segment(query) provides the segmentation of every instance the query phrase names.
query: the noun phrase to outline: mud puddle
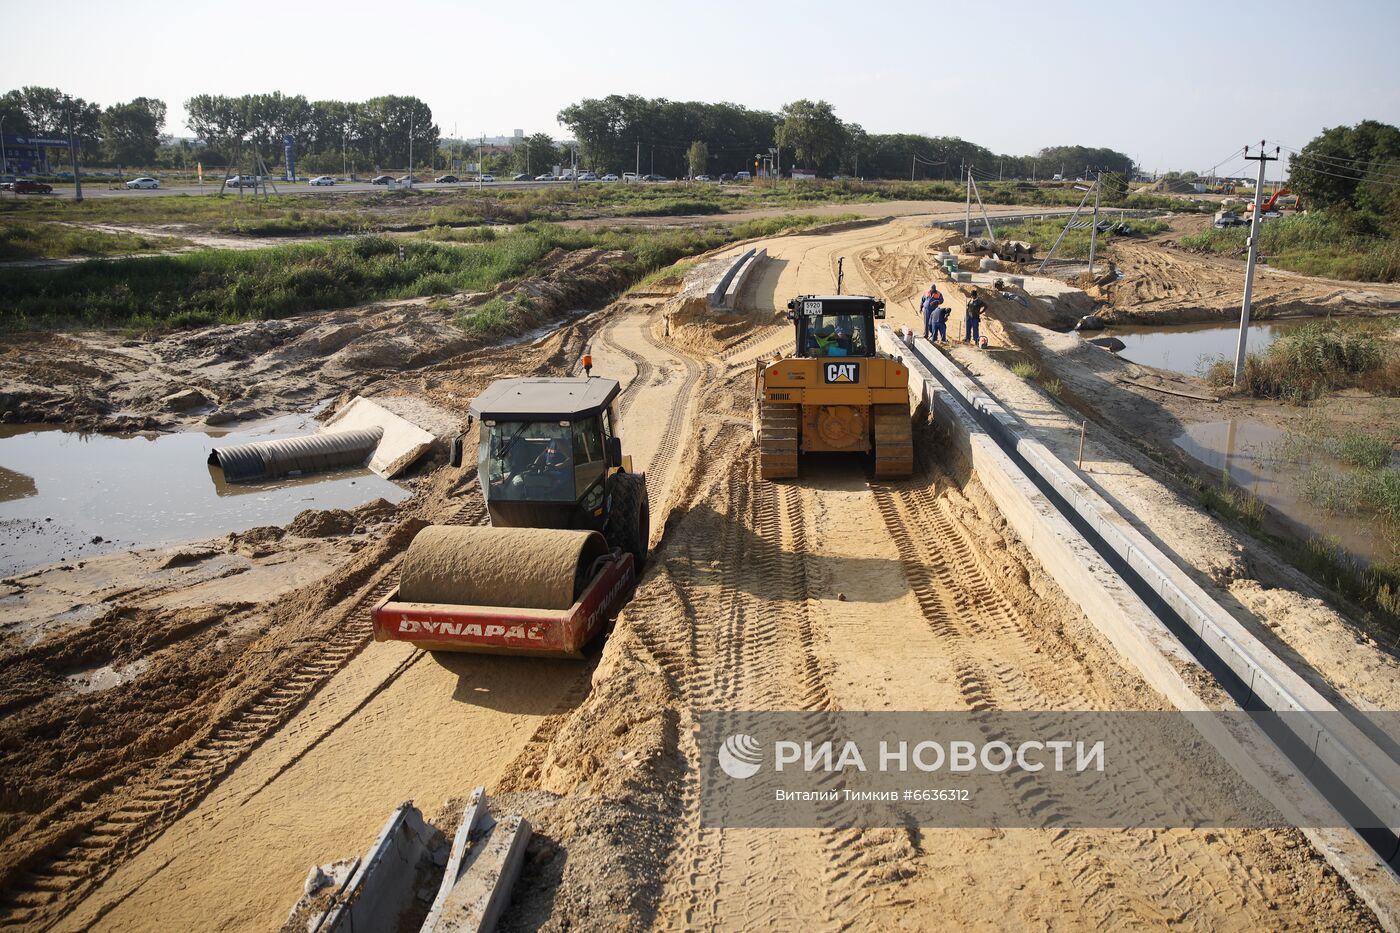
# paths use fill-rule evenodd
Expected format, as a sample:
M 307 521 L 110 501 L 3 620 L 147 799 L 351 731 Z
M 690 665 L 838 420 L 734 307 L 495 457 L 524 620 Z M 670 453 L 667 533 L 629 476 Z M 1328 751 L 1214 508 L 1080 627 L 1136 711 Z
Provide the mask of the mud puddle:
M 410 495 L 406 490 L 363 469 L 296 477 L 265 484 L 231 485 L 224 483 L 221 471 L 205 464 L 212 447 L 312 433 L 316 426 L 310 414 L 282 417 L 234 431 L 136 435 L 80 434 L 42 425 L 0 425 L 0 576 L 58 561 L 80 559 L 127 548 L 169 545 L 200 540 L 261 525 L 283 525 L 303 509 L 349 508 L 380 497 L 396 503 Z
M 1181 325 L 1136 326 L 1109 326 L 1101 335 L 1116 337 L 1124 342 L 1125 347 L 1118 355 L 1133 362 L 1188 375 L 1201 375 L 1217 360 L 1235 358 L 1239 329 L 1238 324 L 1222 324 L 1213 322 Z M 1265 320 L 1250 325 L 1247 345 L 1250 353 L 1261 352 L 1287 331 L 1309 323 L 1311 319 Z
M 1245 418 L 1192 424 L 1174 443 L 1199 462 L 1219 473 L 1220 484 L 1248 492 L 1280 516 L 1291 529 L 1335 541 L 1351 555 L 1366 562 L 1389 558 L 1389 545 L 1366 518 L 1329 512 L 1309 500 L 1303 487 L 1315 469 L 1338 476 L 1352 469 L 1324 452 L 1307 452 L 1298 456 L 1287 455 L 1286 432 Z

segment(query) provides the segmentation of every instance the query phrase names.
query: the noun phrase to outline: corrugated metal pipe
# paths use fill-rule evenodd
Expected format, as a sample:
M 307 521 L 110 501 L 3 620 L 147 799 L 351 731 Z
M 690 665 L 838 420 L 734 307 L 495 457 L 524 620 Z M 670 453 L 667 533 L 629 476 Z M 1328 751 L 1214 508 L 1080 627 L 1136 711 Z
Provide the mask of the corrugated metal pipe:
M 243 444 L 213 449 L 207 463 L 221 467 L 226 483 L 253 482 L 347 467 L 363 465 L 377 448 L 383 434 L 382 428 L 322 433 L 301 437 Z

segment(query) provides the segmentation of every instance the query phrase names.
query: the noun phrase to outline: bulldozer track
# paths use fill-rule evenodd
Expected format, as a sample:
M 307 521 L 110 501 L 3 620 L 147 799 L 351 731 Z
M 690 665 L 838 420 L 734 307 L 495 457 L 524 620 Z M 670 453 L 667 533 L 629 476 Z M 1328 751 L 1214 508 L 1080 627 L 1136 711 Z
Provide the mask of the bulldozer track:
M 618 400 L 619 415 L 624 417 L 638 396 L 639 390 L 650 383 L 654 370 L 653 363 L 643 355 L 633 350 L 614 338 L 612 331 L 621 323 L 619 318 L 606 326 L 598 333 L 598 337 L 606 346 L 624 356 L 632 363 L 635 369 L 635 374 L 622 391 Z
M 688 417 L 695 388 L 705 370 L 691 355 L 662 343 L 653 336 L 648 325 L 641 327 L 641 335 L 648 344 L 661 353 L 680 360 L 684 368 L 684 375 L 669 413 L 666 426 L 646 471 L 660 479 L 666 476 L 683 442 L 682 430 Z M 648 494 L 653 512 L 659 511 L 662 483 L 648 483 Z
M 963 703 L 970 711 L 1113 708 L 1127 701 L 1102 689 L 1082 658 L 1067 660 L 1054 657 L 1055 636 L 1035 625 L 1009 600 L 982 558 L 967 528 L 954 515 L 949 503 L 916 481 L 906 485 L 871 487 L 874 497 L 924 619 L 953 656 L 952 681 Z M 1228 843 L 1214 848 L 1187 844 L 1174 850 L 1174 867 L 1163 866 L 1160 854 L 1175 834 L 1190 836 L 1188 830 L 1057 831 L 1041 834 L 1033 855 L 1047 876 L 1061 875 L 1083 898 L 1084 917 L 1108 927 L 1180 923 L 1204 892 L 1231 904 L 1253 922 L 1268 923 L 1252 906 L 1263 894 L 1247 873 L 1239 875 L 1239 856 Z M 1117 798 L 1165 798 L 1170 805 L 1184 807 L 1171 782 L 1129 769 L 1118 779 Z M 1056 808 L 1029 780 L 1004 782 L 1014 806 L 1026 815 Z M 1117 879 L 1132 877 L 1135 894 L 1129 897 Z M 1194 879 L 1194 886 L 1183 884 L 1183 870 Z
M 382 565 L 368 584 L 341 615 L 340 623 L 328 626 L 325 640 L 317 641 L 286 666 L 270 674 L 252 697 L 202 730 L 204 734 L 167 766 L 146 769 L 108 791 L 108 799 L 120 795 L 120 805 L 87 807 L 80 801 L 45 816 L 51 821 L 83 813 L 74 829 L 42 863 L 31 867 L 0 900 L 0 929 L 48 930 L 62 918 L 68 908 L 185 814 L 266 738 L 283 726 L 306 702 L 372 640 L 371 607 L 390 592 L 396 584 L 402 554 Z M 444 524 L 485 524 L 487 514 L 479 496 L 470 496 L 444 520 Z
M 764 342 L 788 328 L 782 325 L 775 324 L 758 327 L 753 332 L 722 350 L 715 356 L 719 361 L 730 361 L 743 354 L 755 346 Z

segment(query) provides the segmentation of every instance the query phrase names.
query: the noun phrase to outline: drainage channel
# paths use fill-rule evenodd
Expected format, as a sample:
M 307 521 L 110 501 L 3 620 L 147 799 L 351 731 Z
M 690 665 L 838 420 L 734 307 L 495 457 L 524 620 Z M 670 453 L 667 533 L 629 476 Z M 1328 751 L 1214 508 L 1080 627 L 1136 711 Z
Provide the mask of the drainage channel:
M 1348 815 L 1356 832 L 1393 868 L 1400 867 L 1400 839 L 1395 831 L 1396 821 L 1378 812 L 1395 793 L 1367 767 L 1359 754 L 1318 723 L 1310 744 L 1290 716 L 1306 715 L 1311 704 L 1302 704 L 1238 643 L 1217 634 L 1235 658 L 1235 664 L 1204 638 L 1175 603 L 1183 602 L 1198 615 L 1204 612 L 1181 590 L 1170 591 L 1171 601 L 1158 589 L 1170 587 L 1153 564 L 1136 552 L 1125 558 L 1042 471 L 1045 467 L 1028 459 L 1010 422 L 1014 418 L 986 395 L 958 382 L 967 380 L 961 373 L 951 379 L 947 370 L 954 366 L 931 347 L 920 347 L 918 341 L 909 349 L 940 387 L 962 404 L 963 409 L 1057 511 L 1243 710 L 1255 714 L 1252 719 L 1322 796 L 1341 813 Z M 1396 764 L 1389 751 L 1395 743 L 1379 727 L 1354 710 L 1341 710 L 1363 735 L 1377 746 L 1370 761 L 1381 755 L 1385 764 Z M 1249 663 L 1253 672 L 1247 680 L 1239 671 L 1241 658 Z M 1156 587 L 1144 574 L 1156 573 L 1160 583 Z M 1323 755 L 1330 748 L 1330 763 Z

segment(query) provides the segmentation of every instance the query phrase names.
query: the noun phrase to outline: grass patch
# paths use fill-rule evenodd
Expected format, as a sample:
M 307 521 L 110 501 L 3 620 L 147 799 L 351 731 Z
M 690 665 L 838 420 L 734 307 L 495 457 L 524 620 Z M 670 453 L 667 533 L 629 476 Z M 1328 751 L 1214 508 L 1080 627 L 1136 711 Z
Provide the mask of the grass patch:
M 1064 229 L 1064 221 L 1049 220 L 1031 220 L 1011 226 L 994 226 L 993 231 L 998 240 L 1012 239 L 1030 242 L 1039 254 L 1044 255 L 1053 245 Z M 1088 258 L 1090 250 L 1090 229 L 1071 229 L 1065 235 L 1055 255 L 1062 258 Z M 1131 235 L 1156 233 L 1167 229 L 1168 225 L 1164 220 L 1149 219 L 1132 219 L 1125 221 L 1133 231 Z M 1111 230 L 1098 236 L 1098 248 L 1101 250 L 1111 243 L 1115 237 L 1124 236 Z
M 187 327 L 280 317 L 300 312 L 350 306 L 386 298 L 405 298 L 484 290 L 526 274 L 553 250 L 593 248 L 623 251 L 624 273 L 634 278 L 741 238 L 829 222 L 831 218 L 804 215 L 767 218 L 761 222 L 659 231 L 625 229 L 583 230 L 529 223 L 506 233 L 465 243 L 374 236 L 249 250 L 202 250 L 179 255 L 125 259 L 42 270 L 0 270 L 0 330 L 120 326 L 140 330 Z
M 1371 436 L 1360 432 L 1349 431 L 1329 447 L 1331 452 L 1344 463 L 1365 469 L 1377 470 L 1387 465 L 1390 461 L 1393 444 L 1389 439 Z
M 0 260 L 20 260 L 48 258 L 102 257 L 175 249 L 188 244 L 177 238 L 105 231 L 46 222 L 20 222 L 0 225 Z
M 1390 395 L 1400 392 L 1400 354 L 1394 345 L 1372 331 L 1328 322 L 1316 322 L 1291 331 L 1277 339 L 1263 354 L 1252 354 L 1247 358 L 1242 380 L 1244 391 L 1253 396 L 1303 403 L 1333 389 L 1359 387 Z M 1218 389 L 1233 384 L 1233 366 L 1221 360 L 1207 371 L 1206 378 Z
M 1040 371 L 1038 367 L 1031 363 L 1025 362 L 1017 362 L 1011 365 L 1012 372 L 1017 376 L 1023 379 L 1032 380 L 1038 378 Z
M 1258 531 L 1262 524 L 1265 512 L 1264 504 L 1254 495 L 1224 484 L 1218 485 L 1207 483 L 1193 478 L 1188 481 L 1201 507 L 1207 511 L 1232 520 L 1254 531 Z
M 1304 274 L 1364 281 L 1389 282 L 1400 281 L 1400 240 L 1359 235 L 1347 231 L 1339 221 L 1323 211 L 1263 221 L 1260 232 L 1260 251 L 1270 265 Z M 1183 246 L 1216 254 L 1245 256 L 1247 248 L 1248 227 L 1237 227 L 1225 229 L 1211 229 L 1180 238 Z
M 647 274 L 637 281 L 630 290 L 645 290 L 665 286 L 677 286 L 683 281 L 686 274 L 696 265 L 697 261 L 691 260 L 678 262 L 668 266 L 659 268 Z

